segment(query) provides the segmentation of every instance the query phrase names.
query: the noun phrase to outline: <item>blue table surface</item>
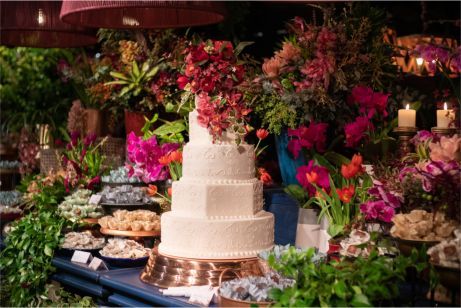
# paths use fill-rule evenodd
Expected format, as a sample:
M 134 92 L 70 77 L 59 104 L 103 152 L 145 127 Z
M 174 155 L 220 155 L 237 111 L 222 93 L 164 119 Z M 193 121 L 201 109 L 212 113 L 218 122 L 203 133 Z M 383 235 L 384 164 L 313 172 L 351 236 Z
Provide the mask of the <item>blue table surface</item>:
M 147 305 L 168 306 L 195 306 L 187 303 L 187 298 L 181 297 L 171 297 L 163 296 L 158 287 L 153 286 L 142 282 L 139 277 L 143 267 L 119 269 L 121 268 L 111 268 L 110 270 L 94 271 L 83 265 L 72 263 L 68 257 L 57 256 L 53 258 L 52 264 L 57 268 L 57 272 L 53 275 L 53 279 L 71 287 L 80 289 L 86 293 L 99 297 L 108 297 L 109 302 L 117 305 L 128 306 L 143 306 Z

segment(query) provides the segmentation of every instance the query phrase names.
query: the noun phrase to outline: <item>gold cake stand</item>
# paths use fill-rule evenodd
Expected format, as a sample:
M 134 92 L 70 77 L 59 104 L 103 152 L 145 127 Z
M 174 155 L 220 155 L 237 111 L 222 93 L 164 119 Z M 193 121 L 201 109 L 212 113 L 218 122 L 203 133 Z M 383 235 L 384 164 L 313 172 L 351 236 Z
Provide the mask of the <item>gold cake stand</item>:
M 234 271 L 227 271 L 222 278 L 223 281 L 233 279 L 237 277 L 236 272 L 242 276 L 256 275 L 261 276 L 262 274 L 258 258 L 231 259 L 222 260 L 212 259 L 195 259 L 171 256 L 160 254 L 156 248 L 154 248 L 146 266 L 140 275 L 140 279 L 144 282 L 162 288 L 185 286 L 192 286 L 207 285 L 218 286 L 221 273 L 225 270 L 230 269 Z

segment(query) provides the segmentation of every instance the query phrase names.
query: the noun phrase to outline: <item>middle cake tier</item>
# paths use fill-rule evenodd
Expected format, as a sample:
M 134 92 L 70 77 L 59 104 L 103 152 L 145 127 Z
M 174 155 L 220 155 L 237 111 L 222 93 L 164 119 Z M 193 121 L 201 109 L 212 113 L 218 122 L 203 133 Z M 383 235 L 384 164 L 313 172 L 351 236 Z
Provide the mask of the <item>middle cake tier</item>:
M 184 146 L 183 153 L 183 178 L 188 179 L 197 179 L 232 180 L 249 180 L 255 178 L 255 154 L 253 145 L 243 144 L 238 146 L 234 144 L 203 144 L 190 142 Z
M 180 181 L 173 182 L 172 211 L 178 215 L 182 215 L 190 217 L 242 217 L 251 216 L 262 210 L 263 204 L 263 186 L 261 182 L 255 178 L 248 180 L 194 180 L 183 177 Z

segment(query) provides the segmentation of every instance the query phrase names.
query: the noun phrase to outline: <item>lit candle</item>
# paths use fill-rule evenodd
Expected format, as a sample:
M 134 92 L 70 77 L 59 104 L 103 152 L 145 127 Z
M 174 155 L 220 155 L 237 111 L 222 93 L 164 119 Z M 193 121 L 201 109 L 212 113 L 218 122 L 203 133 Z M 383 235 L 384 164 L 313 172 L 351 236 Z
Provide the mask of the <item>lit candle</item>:
M 398 112 L 398 126 L 401 127 L 415 127 L 416 119 L 416 110 L 411 110 L 409 104 L 406 104 L 406 108 L 404 109 L 400 109 Z
M 453 110 L 447 108 L 447 104 L 445 101 L 444 105 L 444 109 L 442 110 L 437 110 L 437 127 L 440 128 L 447 128 L 449 127 L 451 122 L 453 122 L 455 118 L 455 114 Z

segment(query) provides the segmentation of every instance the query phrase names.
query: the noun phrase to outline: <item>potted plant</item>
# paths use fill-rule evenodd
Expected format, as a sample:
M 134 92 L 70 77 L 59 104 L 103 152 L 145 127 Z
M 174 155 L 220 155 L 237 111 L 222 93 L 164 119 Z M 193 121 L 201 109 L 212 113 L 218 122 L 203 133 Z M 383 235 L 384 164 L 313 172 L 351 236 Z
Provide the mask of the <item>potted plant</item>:
M 326 217 L 328 224 L 327 233 L 331 239 L 329 241 L 329 252 L 334 253 L 339 252 L 339 247 L 338 240 L 346 234 L 350 228 L 352 223 L 357 220 L 360 213 L 360 204 L 364 203 L 369 197 L 366 192 L 371 185 L 371 178 L 365 173 L 362 164 L 362 157 L 359 155 L 354 155 L 350 163 L 342 165 L 340 171 L 330 168 L 330 170 L 323 166 L 319 166 L 317 162 L 311 160 L 307 166 L 303 166 L 299 168 L 300 181 L 304 187 L 314 195 L 308 201 L 306 205 L 316 204 L 320 209 L 319 218 Z
M 323 25 L 309 24 L 298 16 L 288 24 L 290 34 L 284 41 L 280 50 L 276 51 L 273 57 L 265 60 L 262 66 L 263 73 L 255 84 L 254 91 L 258 94 L 252 106 L 262 120 L 263 125 L 276 134 L 276 138 L 280 169 L 285 184 L 296 184 L 294 169 L 305 163 L 300 157 L 289 157 L 287 150 L 287 128 L 293 129 L 313 123 L 330 123 L 329 136 L 342 135 L 345 124 L 356 116 L 354 108 L 347 103 L 347 97 L 355 86 L 368 86 L 375 90 L 383 91 L 387 88 L 396 71 L 391 59 L 392 48 L 383 41 L 384 13 L 374 8 L 358 3 L 349 3 L 343 11 L 337 13 L 332 5 L 314 6 L 323 11 Z M 340 109 L 343 116 L 339 119 L 336 114 Z

